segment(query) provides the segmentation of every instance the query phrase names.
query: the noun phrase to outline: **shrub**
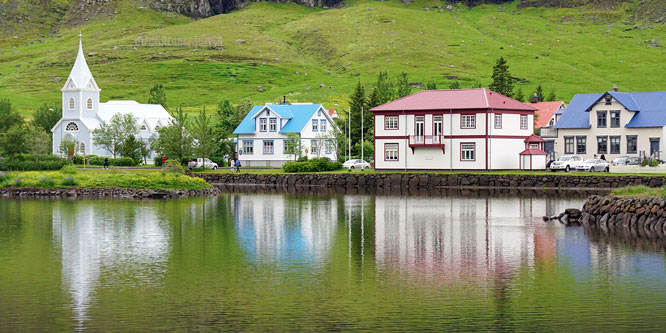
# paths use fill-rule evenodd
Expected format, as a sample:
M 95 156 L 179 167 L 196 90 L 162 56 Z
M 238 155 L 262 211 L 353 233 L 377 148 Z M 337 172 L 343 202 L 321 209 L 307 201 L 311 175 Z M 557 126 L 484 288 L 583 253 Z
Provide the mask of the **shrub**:
M 184 174 L 184 168 L 175 160 L 167 160 L 162 167 L 162 173 L 164 174 L 169 173 L 173 173 Z
M 16 178 L 14 182 L 14 186 L 19 187 L 23 186 L 23 182 L 21 178 Z
M 64 174 L 68 174 L 72 175 L 77 173 L 77 168 L 73 165 L 64 165 L 60 170 L 60 172 Z
M 109 164 L 115 166 L 136 166 L 136 163 L 132 158 L 128 157 L 120 157 L 122 158 L 109 159 Z
M 332 171 L 337 170 L 342 168 L 342 163 L 337 161 L 331 162 L 326 158 L 321 158 L 317 159 L 314 159 L 302 161 L 300 160 L 296 162 L 288 162 L 283 165 L 283 170 L 288 173 L 311 172 L 317 172 Z
M 64 178 L 61 183 L 64 186 L 76 186 L 77 184 L 77 183 L 72 176 L 67 176 L 69 177 Z
M 4 173 L 0 173 L 0 183 L 4 183 L 8 181 L 9 180 L 9 176 L 8 175 Z
M 157 156 L 154 158 L 154 162 L 155 166 L 162 166 L 162 156 Z
M 0 170 L 27 171 L 52 170 L 60 170 L 63 166 L 71 164 L 67 159 L 56 157 L 51 157 L 49 158 L 40 158 L 38 162 L 33 159 L 29 159 L 17 158 L 13 161 L 4 160 L 0 160 Z M 46 157 L 47 155 L 43 156 Z
M 52 179 L 48 177 L 43 177 L 37 182 L 37 186 L 44 187 L 51 187 L 55 185 L 55 181 Z
M 306 162 L 308 161 L 308 157 L 306 156 L 301 156 L 303 157 L 299 157 L 297 160 L 297 162 Z

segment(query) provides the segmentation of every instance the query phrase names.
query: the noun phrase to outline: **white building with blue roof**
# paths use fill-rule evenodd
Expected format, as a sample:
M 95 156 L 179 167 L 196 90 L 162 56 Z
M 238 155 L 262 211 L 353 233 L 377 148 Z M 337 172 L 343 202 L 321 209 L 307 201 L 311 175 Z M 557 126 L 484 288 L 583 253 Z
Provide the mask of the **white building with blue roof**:
M 295 159 L 294 154 L 285 154 L 285 140 L 289 139 L 287 135 L 291 133 L 297 133 L 300 139 L 300 156 L 306 156 L 310 158 L 325 157 L 331 160 L 337 160 L 337 146 L 334 139 L 334 133 L 337 129 L 327 110 L 321 104 L 299 103 L 300 104 L 270 104 L 254 106 L 238 126 L 233 133 L 237 138 L 236 149 L 238 158 L 243 166 L 281 166 L 285 163 Z
M 609 92 L 593 94 L 579 94 L 575 95 L 556 123 L 557 137 L 555 143 L 555 152 L 557 156 L 576 154 L 586 158 L 600 157 L 603 153 L 608 161 L 621 156 L 653 157 L 663 159 L 663 153 L 665 149 L 666 123 L 666 91 L 624 93 L 614 90 Z

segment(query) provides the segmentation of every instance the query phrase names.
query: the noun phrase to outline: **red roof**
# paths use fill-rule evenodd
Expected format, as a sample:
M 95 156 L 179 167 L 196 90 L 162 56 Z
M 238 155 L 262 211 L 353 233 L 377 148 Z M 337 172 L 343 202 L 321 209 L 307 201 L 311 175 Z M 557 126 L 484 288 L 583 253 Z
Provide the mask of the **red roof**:
M 533 148 L 528 148 L 521 152 L 520 155 L 547 155 L 547 153 L 539 149 Z
M 484 88 L 477 89 L 441 90 L 424 90 L 377 107 L 370 110 L 373 111 L 415 111 L 419 110 L 480 109 L 497 109 L 506 110 L 537 111 L 533 107 L 500 94 Z
M 332 117 L 336 111 L 334 108 L 332 108 L 328 110 L 329 116 L 330 116 Z
M 552 101 L 548 102 L 524 103 L 533 107 L 537 109 L 537 112 L 535 113 L 534 126 L 535 129 L 548 126 L 549 121 L 553 115 L 564 103 L 563 101 Z
M 546 140 L 534 134 L 529 135 L 524 141 L 525 142 L 534 142 L 538 143 L 545 142 Z

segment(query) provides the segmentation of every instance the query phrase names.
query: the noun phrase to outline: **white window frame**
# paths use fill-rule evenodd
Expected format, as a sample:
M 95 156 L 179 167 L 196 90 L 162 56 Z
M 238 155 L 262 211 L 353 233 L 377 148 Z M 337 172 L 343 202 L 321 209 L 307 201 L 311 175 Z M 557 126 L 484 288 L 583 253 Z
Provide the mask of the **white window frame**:
M 253 140 L 242 140 L 243 153 L 249 155 L 253 155 L 253 147 L 254 143 Z M 248 150 L 249 147 L 249 152 Z
M 320 131 L 317 129 L 319 128 L 318 124 L 318 120 L 314 119 L 312 121 L 312 132 L 316 132 Z
M 277 130 L 277 118 L 269 118 L 269 131 L 272 132 L 276 132 Z
M 265 118 L 260 118 L 260 132 L 266 132 L 267 130 L 267 119 Z
M 263 140 L 263 154 L 268 155 L 273 155 L 275 150 L 274 140 Z
M 460 160 L 463 161 L 475 161 L 476 154 L 475 149 L 476 151 L 476 144 L 474 143 L 461 143 L 460 146 Z
M 474 115 L 461 115 L 461 128 L 464 129 L 472 129 L 476 128 L 476 124 L 475 122 L 476 118 L 476 114 L 472 114 Z
M 497 129 L 502 129 L 502 114 L 495 114 L 494 117 L 494 128 Z
M 71 121 L 67 123 L 65 127 L 65 132 L 77 132 L 79 131 L 78 124 L 72 121 Z M 69 128 L 72 124 L 75 129 L 70 130 Z
M 322 119 L 318 122 L 320 123 L 319 127 L 319 131 L 322 132 L 326 132 L 327 130 L 327 121 L 324 119 Z
M 385 119 L 385 130 L 398 130 L 399 128 L 399 120 L 398 116 L 385 116 L 384 121 Z
M 527 130 L 528 128 L 528 116 L 526 115 L 520 115 L 520 129 L 523 130 Z
M 399 144 L 397 143 L 385 143 L 384 146 L 384 160 L 393 162 L 394 161 L 399 161 L 399 157 L 398 153 L 399 149 Z
M 87 101 L 87 110 L 92 110 L 93 108 L 93 102 L 92 98 L 88 98 Z
M 68 103 L 69 110 L 75 110 L 75 102 L 74 98 L 70 98 L 69 101 L 69 105 Z

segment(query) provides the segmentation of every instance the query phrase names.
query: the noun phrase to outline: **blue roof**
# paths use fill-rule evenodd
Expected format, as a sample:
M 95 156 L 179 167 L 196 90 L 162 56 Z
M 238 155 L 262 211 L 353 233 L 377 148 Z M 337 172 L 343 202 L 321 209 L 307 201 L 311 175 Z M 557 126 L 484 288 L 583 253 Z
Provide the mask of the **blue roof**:
M 608 93 L 628 110 L 636 113 L 625 127 L 662 127 L 666 126 L 666 91 L 624 93 L 610 91 Z M 571 101 L 554 128 L 590 128 L 589 115 L 588 111 L 600 100 L 607 94 L 577 94 Z
M 287 123 L 281 128 L 280 133 L 300 133 L 310 120 L 317 110 L 323 107 L 321 104 L 303 104 L 291 105 L 287 104 L 273 105 L 264 105 L 254 106 L 234 131 L 233 134 L 252 134 L 256 132 L 256 120 L 253 118 L 261 111 L 267 107 L 279 115 L 282 119 L 288 119 Z M 324 112 L 328 118 L 327 112 Z

